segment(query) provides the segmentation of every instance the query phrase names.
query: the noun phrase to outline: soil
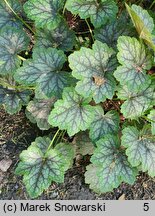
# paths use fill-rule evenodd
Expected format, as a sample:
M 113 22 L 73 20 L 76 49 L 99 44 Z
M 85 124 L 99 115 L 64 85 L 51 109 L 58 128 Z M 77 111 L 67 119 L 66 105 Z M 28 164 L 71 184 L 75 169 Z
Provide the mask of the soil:
M 42 136 L 48 133 L 40 131 L 37 127 L 29 122 L 26 117 L 23 109 L 19 114 L 13 115 L 9 115 L 5 112 L 3 108 L 0 108 L 0 161 L 4 160 L 12 162 L 11 166 L 5 171 L 0 171 L 0 200 L 9 200 L 14 199 L 23 200 L 30 199 L 26 191 L 22 181 L 22 177 L 14 175 L 14 171 L 19 160 L 19 154 L 30 145 L 31 142 L 34 141 L 37 136 Z M 134 185 L 130 185 L 122 183 L 119 188 L 113 190 L 113 192 L 102 194 L 96 194 L 90 190 L 88 186 L 84 182 L 84 177 L 85 167 L 88 162 L 88 158 L 80 159 L 80 160 L 74 164 L 73 168 L 68 171 L 65 176 L 65 182 L 61 184 L 52 183 L 49 189 L 42 194 L 38 199 L 45 200 L 43 199 L 62 200 L 69 200 L 73 199 L 80 200 L 116 200 L 120 199 L 133 200 L 155 200 L 155 178 L 151 178 L 145 173 L 140 173 Z

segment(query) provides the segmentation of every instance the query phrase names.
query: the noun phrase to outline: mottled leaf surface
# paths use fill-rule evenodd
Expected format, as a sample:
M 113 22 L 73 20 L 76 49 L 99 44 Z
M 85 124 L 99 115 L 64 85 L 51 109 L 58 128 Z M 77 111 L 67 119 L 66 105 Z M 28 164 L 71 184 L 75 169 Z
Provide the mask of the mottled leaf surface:
M 106 100 L 106 98 L 112 99 L 112 98 L 114 94 L 116 83 L 112 73 L 115 69 L 117 65 L 117 62 L 115 58 L 113 49 L 109 48 L 106 44 L 104 44 L 99 41 L 95 41 L 93 45 L 92 49 L 81 47 L 80 51 L 76 51 L 72 54 L 69 57 L 69 64 L 72 70 L 72 73 L 74 77 L 80 80 L 81 81 L 77 82 L 76 91 L 81 95 L 86 98 L 90 96 L 94 99 L 96 103 L 102 102 Z
M 49 98 L 53 96 L 61 97 L 62 92 L 64 88 L 64 87 L 69 85 L 71 79 L 70 77 L 70 73 L 61 70 L 65 61 L 66 61 L 66 57 L 63 51 L 55 49 L 56 48 L 38 48 L 33 51 L 33 59 L 25 61 L 24 62 L 23 67 L 19 68 L 16 73 L 15 76 L 16 81 L 28 85 L 34 85 L 42 91 Z
M 144 172 L 148 171 L 148 174 L 152 177 L 154 177 L 155 175 L 155 140 L 154 136 L 151 135 L 151 131 L 149 130 L 145 130 L 139 131 L 136 127 L 130 126 L 123 129 L 122 144 L 126 148 L 126 155 L 128 156 L 128 160 L 134 168 L 135 167 L 141 166 L 141 170 Z
M 35 21 L 35 23 L 36 27 L 41 28 L 46 28 L 50 30 L 52 30 L 56 28 L 60 23 L 62 21 L 62 17 L 59 12 L 63 9 L 64 4 L 65 0 L 28 0 L 24 5 L 24 9 L 26 13 L 29 18 Z
M 104 111 L 101 106 L 96 106 L 95 112 L 95 116 L 93 122 L 91 124 L 90 128 L 90 132 L 89 134 L 91 139 L 96 142 L 97 141 L 105 136 L 105 135 L 110 134 L 114 134 L 118 133 L 119 125 L 119 113 L 118 115 L 117 111 L 110 111 L 105 114 Z
M 10 28 L 6 27 L 8 28 L 2 28 L 0 31 L 0 62 L 2 62 L 2 64 L 0 64 L 0 74 L 4 75 L 12 73 L 14 73 L 16 70 L 20 65 L 21 61 L 18 57 L 17 55 L 22 51 L 26 50 L 28 46 L 29 42 L 29 39 L 24 31 L 21 31 L 15 28 Z
M 20 111 L 22 107 L 22 105 L 27 105 L 29 101 L 31 93 L 31 91 L 27 90 L 19 91 L 11 89 L 7 89 L 3 87 L 0 87 L 0 104 L 3 104 L 6 110 L 9 114 L 14 114 Z
M 100 192 L 104 192 L 111 191 L 115 188 L 119 186 L 122 182 L 127 182 L 125 183 L 133 184 L 136 179 L 137 171 L 136 169 L 131 167 L 123 150 L 121 150 L 119 141 L 117 137 L 118 136 L 108 135 L 98 141 L 97 143 L 97 147 L 92 157 L 91 156 L 91 161 L 96 167 L 97 165 L 97 172 L 96 172 L 99 179 L 99 184 Z
M 58 127 L 62 130 L 67 130 L 67 131 L 70 137 L 77 133 L 81 130 L 83 131 L 89 128 L 94 116 L 94 108 L 88 103 L 92 100 L 89 98 L 85 99 L 76 92 L 74 88 L 70 87 L 64 89 L 62 97 L 64 99 L 58 101 L 54 104 L 54 108 L 51 112 L 49 118 L 49 123 L 53 126 Z
M 47 48 L 52 47 L 60 49 L 64 51 L 67 51 L 72 49 L 74 44 L 75 44 L 75 35 L 74 31 L 70 30 L 68 26 L 63 22 L 59 24 L 59 25 L 56 29 L 52 30 L 45 29 L 37 29 L 36 36 L 36 40 L 35 47 L 43 47 Z
M 47 130 L 51 127 L 50 126 L 48 122 L 48 117 L 54 104 L 55 100 L 55 98 L 47 99 L 38 99 L 34 98 L 33 100 L 28 103 L 27 108 L 26 108 L 29 113 L 27 116 L 30 120 L 30 122 L 32 118 L 32 122 L 36 122 L 38 127 L 42 130 Z
M 125 118 L 135 119 L 143 115 L 146 110 L 152 107 L 154 100 L 154 85 L 150 85 L 149 87 L 143 89 L 136 92 L 131 92 L 133 91 L 129 90 L 127 86 L 120 87 L 117 94 L 119 99 L 125 100 L 121 107 L 121 111 L 123 114 Z
M 17 19 L 13 13 L 6 4 L 4 0 L 1 0 L 0 3 L 0 29 L 6 26 L 6 25 L 11 27 L 15 27 L 20 28 L 18 27 L 22 26 L 22 23 Z M 15 12 L 18 14 L 21 10 L 21 5 L 18 0 L 7 0 L 8 3 L 14 11 Z
M 18 165 L 16 169 L 16 174 L 25 176 L 23 178 L 24 183 L 31 198 L 34 198 L 38 196 L 45 190 L 49 187 L 52 181 L 58 182 L 62 182 L 64 181 L 64 177 L 65 171 L 69 168 L 70 164 L 70 159 L 71 161 L 73 157 L 72 152 L 69 148 L 68 150 L 68 144 L 66 149 L 67 153 L 67 157 L 64 157 L 59 150 L 60 149 L 48 149 L 49 146 L 51 141 L 49 138 L 45 137 L 38 137 L 29 147 L 28 149 L 23 151 L 20 155 L 20 162 Z
M 93 0 L 86 0 L 88 1 L 82 0 L 67 0 L 66 7 L 66 8 L 74 14 L 79 14 L 79 16 L 83 19 L 89 18 L 89 16 L 92 23 L 95 27 L 99 27 L 103 24 L 109 19 L 112 20 L 116 18 L 116 14 L 118 11 L 115 1 L 111 0 L 112 1 L 104 0 L 99 1 Z
M 133 91 L 139 89 L 140 87 L 142 88 L 149 85 L 151 81 L 150 77 L 146 73 L 146 71 L 150 69 L 152 66 L 153 62 L 153 58 L 151 52 L 146 49 L 143 43 L 134 38 L 126 36 L 120 36 L 118 40 L 118 44 L 117 46 L 119 51 L 117 55 L 119 63 L 121 64 L 114 73 L 115 78 L 122 84 L 120 85 L 126 85 Z

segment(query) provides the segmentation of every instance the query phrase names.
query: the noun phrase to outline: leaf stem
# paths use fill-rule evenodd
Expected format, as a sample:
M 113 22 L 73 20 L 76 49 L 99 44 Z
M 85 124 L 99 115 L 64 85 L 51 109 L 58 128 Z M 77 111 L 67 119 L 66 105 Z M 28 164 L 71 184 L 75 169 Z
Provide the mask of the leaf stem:
M 18 19 L 30 30 L 34 35 L 35 33 L 31 27 L 17 14 L 12 8 L 8 2 L 7 0 L 3 0 L 6 4 L 8 7 L 16 17 Z
M 53 143 L 55 140 L 60 130 L 61 129 L 58 129 L 53 138 L 49 146 L 48 147 L 46 152 L 48 152 L 53 144 Z
M 19 55 L 16 56 L 23 61 L 27 60 L 23 57 Z
M 15 86 L 10 84 L 6 82 L 2 79 L 0 77 L 0 85 L 2 85 L 5 89 L 6 87 L 9 88 L 16 90 L 20 90 L 18 91 L 23 90 L 33 90 L 36 88 L 32 87 L 19 86 Z
M 150 6 L 149 9 L 151 9 L 155 3 L 155 0 L 154 0 Z
M 66 7 L 66 2 L 65 2 L 62 13 L 64 16 Z
M 89 29 L 89 31 L 91 35 L 93 41 L 94 43 L 94 39 L 93 32 L 87 19 L 85 19 L 87 25 Z
M 155 121 L 145 116 L 143 116 L 141 117 L 150 122 L 151 122 L 155 123 Z

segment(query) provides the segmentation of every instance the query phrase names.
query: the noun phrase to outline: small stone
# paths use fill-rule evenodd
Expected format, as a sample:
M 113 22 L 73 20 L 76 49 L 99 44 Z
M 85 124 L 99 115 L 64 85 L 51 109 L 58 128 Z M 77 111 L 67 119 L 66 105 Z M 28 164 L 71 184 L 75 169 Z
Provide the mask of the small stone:
M 6 172 L 10 167 L 12 163 L 12 160 L 10 159 L 2 159 L 0 162 L 0 169 L 2 172 Z

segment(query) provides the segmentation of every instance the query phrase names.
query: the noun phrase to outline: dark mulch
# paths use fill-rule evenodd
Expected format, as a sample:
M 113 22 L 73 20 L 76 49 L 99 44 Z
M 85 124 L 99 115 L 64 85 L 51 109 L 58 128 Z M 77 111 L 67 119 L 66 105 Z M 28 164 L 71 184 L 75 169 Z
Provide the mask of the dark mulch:
M 19 159 L 19 155 L 21 151 L 27 148 L 30 144 L 38 136 L 44 135 L 45 133 L 38 130 L 38 128 L 27 120 L 23 110 L 19 114 L 13 115 L 7 115 L 1 107 L 0 112 L 0 160 L 5 159 L 11 159 L 12 163 L 11 167 L 5 172 L 0 172 L 0 200 L 9 199 L 30 199 L 26 192 L 25 188 L 22 182 L 22 178 L 14 174 L 14 171 Z M 65 181 L 63 184 L 59 184 L 53 183 L 49 189 L 41 195 L 38 199 L 59 199 L 63 200 L 68 199 L 76 199 L 81 200 L 94 199 L 117 200 L 117 199 L 138 200 L 148 200 L 146 199 L 155 200 L 155 178 L 150 178 L 146 173 L 141 173 L 137 178 L 137 180 L 134 185 L 131 186 L 127 184 L 122 183 L 120 187 L 114 190 L 113 192 L 100 195 L 98 195 L 91 191 L 88 187 L 84 182 L 84 175 L 86 162 L 83 158 L 79 163 L 75 163 L 73 168 L 68 171 L 65 176 Z

